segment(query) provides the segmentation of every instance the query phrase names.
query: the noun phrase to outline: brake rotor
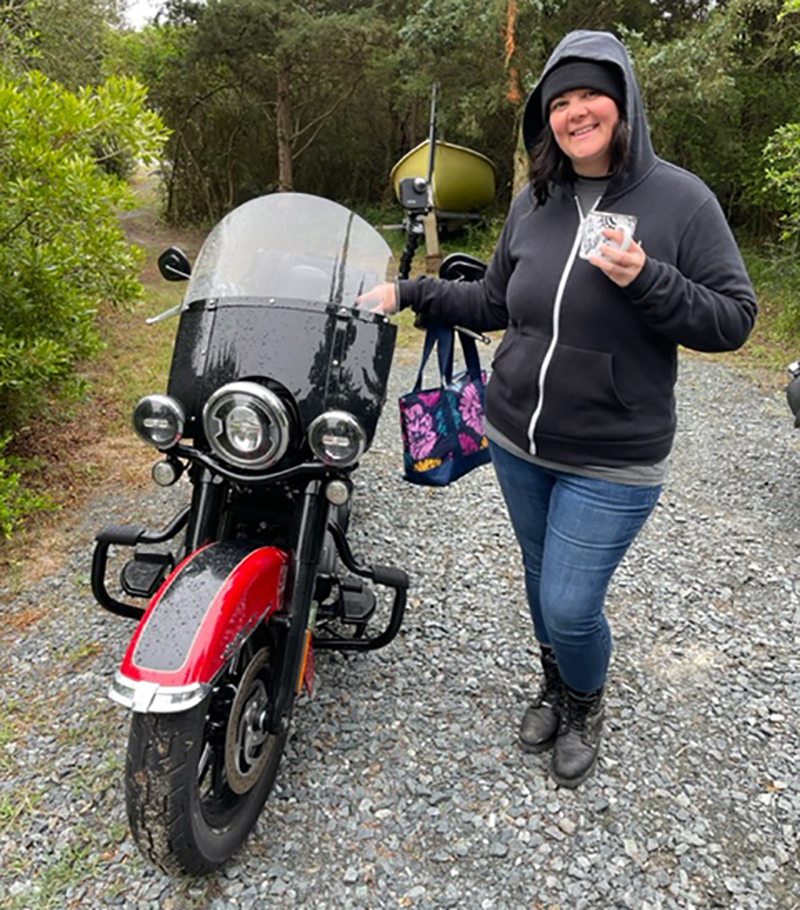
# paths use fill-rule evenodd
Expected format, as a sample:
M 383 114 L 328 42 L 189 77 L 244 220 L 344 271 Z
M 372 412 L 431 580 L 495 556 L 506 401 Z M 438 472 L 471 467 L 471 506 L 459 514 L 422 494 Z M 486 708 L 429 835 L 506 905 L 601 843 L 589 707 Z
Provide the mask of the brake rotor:
M 225 739 L 225 768 L 228 785 L 235 794 L 241 795 L 249 791 L 258 781 L 267 762 L 270 752 L 268 745 L 270 735 L 266 728 L 265 716 L 269 703 L 267 688 L 264 679 L 258 675 L 269 662 L 269 649 L 262 649 L 256 653 L 246 668 L 237 689 L 228 720 Z

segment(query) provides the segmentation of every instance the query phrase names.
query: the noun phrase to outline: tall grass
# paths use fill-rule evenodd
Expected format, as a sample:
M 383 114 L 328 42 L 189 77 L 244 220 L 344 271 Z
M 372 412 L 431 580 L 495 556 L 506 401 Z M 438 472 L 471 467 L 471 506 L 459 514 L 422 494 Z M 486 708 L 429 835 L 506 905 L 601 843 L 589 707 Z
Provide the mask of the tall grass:
M 779 248 L 750 246 L 743 250 L 749 274 L 758 294 L 762 318 L 768 321 L 776 338 L 800 344 L 800 255 L 790 253 Z

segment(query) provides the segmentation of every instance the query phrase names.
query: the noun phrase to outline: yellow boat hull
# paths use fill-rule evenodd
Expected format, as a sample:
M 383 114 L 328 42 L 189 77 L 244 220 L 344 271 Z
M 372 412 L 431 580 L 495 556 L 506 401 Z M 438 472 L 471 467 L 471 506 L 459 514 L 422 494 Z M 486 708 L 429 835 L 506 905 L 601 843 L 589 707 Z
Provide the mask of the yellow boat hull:
M 472 212 L 488 206 L 495 197 L 495 168 L 491 161 L 483 155 L 465 147 L 437 141 L 432 184 L 434 206 L 437 211 L 460 213 Z M 390 173 L 395 194 L 399 200 L 399 185 L 401 180 L 410 177 L 428 177 L 430 140 L 425 140 L 399 160 Z

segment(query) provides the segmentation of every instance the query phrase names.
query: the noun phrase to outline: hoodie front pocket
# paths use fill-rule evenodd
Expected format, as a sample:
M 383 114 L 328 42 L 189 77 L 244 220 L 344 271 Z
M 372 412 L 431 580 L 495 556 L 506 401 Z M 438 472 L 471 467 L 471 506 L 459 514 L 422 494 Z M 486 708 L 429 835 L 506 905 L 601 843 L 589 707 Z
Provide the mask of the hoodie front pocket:
M 507 333 L 492 362 L 492 372 L 501 375 L 513 394 L 518 395 L 522 392 L 528 398 L 530 386 L 537 384 L 539 371 L 550 343 L 549 339 L 533 334 L 529 334 L 516 331 L 510 337 Z
M 487 410 L 499 411 L 505 426 L 510 424 L 525 428 L 537 403 L 540 372 L 550 341 L 540 336 L 507 331 L 492 363 L 492 374 L 487 391 Z
M 548 435 L 603 440 L 617 436 L 619 424 L 636 422 L 636 409 L 624 400 L 618 392 L 614 378 L 614 360 L 611 354 L 558 345 L 555 350 L 544 387 L 544 408 L 538 431 Z

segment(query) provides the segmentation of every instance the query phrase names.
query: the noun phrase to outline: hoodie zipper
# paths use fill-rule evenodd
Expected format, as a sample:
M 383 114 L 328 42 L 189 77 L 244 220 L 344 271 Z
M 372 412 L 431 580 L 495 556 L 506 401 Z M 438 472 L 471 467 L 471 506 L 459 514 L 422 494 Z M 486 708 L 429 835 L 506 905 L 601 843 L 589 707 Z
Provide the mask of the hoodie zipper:
M 538 455 L 534 437 L 537 425 L 544 406 L 544 389 L 546 377 L 559 339 L 560 316 L 563 298 L 567 281 L 579 250 L 585 218 L 582 211 L 579 200 L 576 195 L 575 201 L 579 217 L 579 226 L 570 253 L 559 282 L 553 310 L 553 328 L 552 339 L 542 363 L 539 374 L 538 383 L 538 401 L 537 406 L 531 418 L 528 429 L 529 451 L 531 455 Z M 597 199 L 590 211 L 594 210 L 601 199 Z

